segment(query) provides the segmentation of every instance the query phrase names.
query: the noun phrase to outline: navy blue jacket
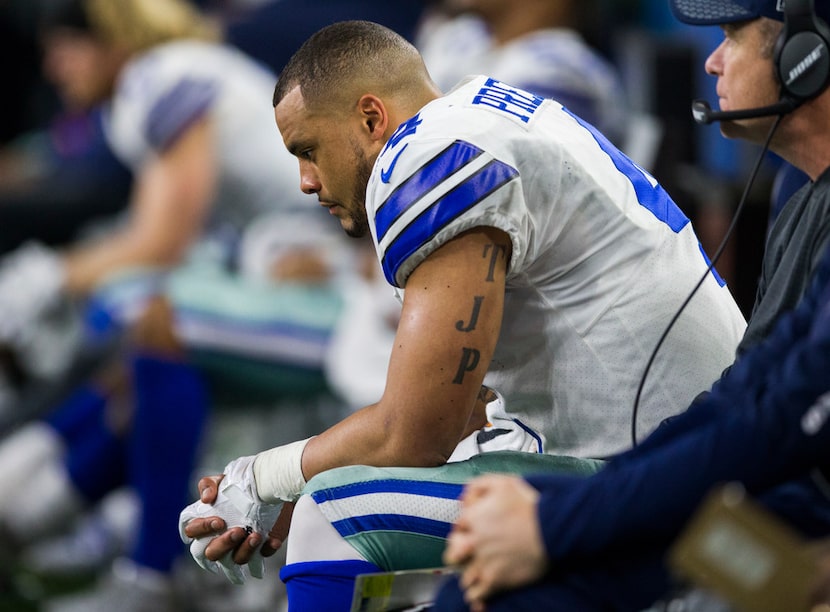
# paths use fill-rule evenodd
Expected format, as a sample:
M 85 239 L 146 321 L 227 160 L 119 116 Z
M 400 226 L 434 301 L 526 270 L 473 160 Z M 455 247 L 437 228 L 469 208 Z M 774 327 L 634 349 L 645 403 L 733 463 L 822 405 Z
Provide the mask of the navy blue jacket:
M 817 471 L 830 472 L 830 374 L 830 250 L 815 273 L 811 286 L 796 310 L 782 316 L 771 335 L 761 344 L 746 353 L 713 387 L 710 393 L 682 414 L 668 420 L 637 447 L 610 460 L 601 472 L 586 479 L 544 475 L 527 477 L 529 482 L 542 493 L 538 512 L 546 548 L 553 568 L 567 566 L 569 561 L 587 560 L 594 556 L 654 547 L 668 547 L 707 494 L 715 484 L 737 480 L 773 511 L 812 538 L 830 533 L 830 501 L 812 478 Z

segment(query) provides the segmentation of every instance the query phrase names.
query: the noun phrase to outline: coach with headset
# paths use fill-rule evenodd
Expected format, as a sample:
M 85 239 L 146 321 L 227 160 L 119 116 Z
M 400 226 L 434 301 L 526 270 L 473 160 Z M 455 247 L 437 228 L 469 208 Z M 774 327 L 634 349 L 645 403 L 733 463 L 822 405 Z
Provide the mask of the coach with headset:
M 830 321 L 830 65 L 830 2 L 809 0 L 669 0 L 677 19 L 693 25 L 721 25 L 725 38 L 706 60 L 706 72 L 716 77 L 720 111 L 701 100 L 693 103 L 693 117 L 702 124 L 719 120 L 722 133 L 767 147 L 807 174 L 811 180 L 785 206 L 769 235 L 755 307 L 735 363 L 704 397 L 683 414 L 667 421 L 636 448 L 611 460 L 603 470 L 590 478 L 485 476 L 468 484 L 463 495 L 463 510 L 449 538 L 444 561 L 460 566 L 460 577 L 444 586 L 436 603 L 436 610 L 486 609 L 490 612 L 505 610 L 641 610 L 671 595 L 674 585 L 665 560 L 666 553 L 708 492 L 719 483 L 739 481 L 756 500 L 807 539 L 826 538 L 830 533 Z M 814 601 L 824 601 L 823 589 L 816 588 Z

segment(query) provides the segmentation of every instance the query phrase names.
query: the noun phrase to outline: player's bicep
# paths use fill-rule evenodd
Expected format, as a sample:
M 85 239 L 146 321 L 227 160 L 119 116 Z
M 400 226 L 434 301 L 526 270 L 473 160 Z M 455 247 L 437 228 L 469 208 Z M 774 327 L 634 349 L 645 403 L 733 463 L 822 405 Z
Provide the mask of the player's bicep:
M 213 125 L 209 117 L 203 117 L 191 125 L 164 151 L 147 164 L 140 176 L 135 196 L 135 212 L 136 230 L 149 242 L 175 256 L 200 232 L 214 194 L 216 179 L 216 160 Z
M 510 241 L 506 234 L 494 228 L 478 228 L 466 232 L 443 246 L 428 257 L 414 270 L 407 281 L 403 308 L 390 363 L 387 387 L 383 398 L 392 400 L 396 397 L 420 397 L 425 410 L 435 411 L 431 418 L 422 422 L 440 423 L 451 431 L 463 429 L 491 360 L 500 330 L 504 304 L 505 279 L 510 253 Z

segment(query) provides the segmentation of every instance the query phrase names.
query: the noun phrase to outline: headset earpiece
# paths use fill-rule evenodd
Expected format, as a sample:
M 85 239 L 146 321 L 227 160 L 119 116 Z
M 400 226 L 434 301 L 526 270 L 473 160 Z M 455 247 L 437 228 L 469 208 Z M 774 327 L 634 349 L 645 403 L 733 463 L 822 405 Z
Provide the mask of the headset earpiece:
M 815 97 L 822 93 L 830 83 L 830 29 L 816 14 L 814 8 L 814 0 L 784 0 L 785 25 L 776 43 L 774 55 L 774 61 L 781 83 L 781 99 L 789 98 L 801 102 Z

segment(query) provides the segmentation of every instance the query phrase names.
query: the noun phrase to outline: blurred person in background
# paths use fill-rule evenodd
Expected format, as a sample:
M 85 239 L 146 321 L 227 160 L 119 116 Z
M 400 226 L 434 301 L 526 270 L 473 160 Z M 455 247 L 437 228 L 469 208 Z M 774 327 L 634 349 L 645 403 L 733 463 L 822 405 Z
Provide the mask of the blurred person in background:
M 20 95 L 7 99 L 7 106 L 17 108 L 12 102 L 27 100 L 27 122 L 16 112 L 8 113 L 9 131 L 17 138 L 0 148 L 0 254 L 5 254 L 31 239 L 50 246 L 61 246 L 87 235 L 105 232 L 110 225 L 117 222 L 127 202 L 131 183 L 130 172 L 113 153 L 104 135 L 100 108 L 76 107 L 71 99 L 63 98 L 58 105 L 49 83 L 39 76 L 35 66 L 25 65 L 13 73 L 21 82 Z M 331 21 L 349 18 L 372 18 L 412 39 L 426 3 L 421 0 L 404 0 L 393 5 L 379 0 L 363 0 L 294 2 L 283 0 L 243 1 L 190 1 L 205 10 L 222 31 L 223 40 L 276 72 L 307 35 Z M 29 360 L 21 365 L 13 354 L 0 352 L 4 367 L 0 372 L 0 428 L 9 428 L 26 416 L 39 411 L 45 403 L 65 390 L 66 380 L 84 374 L 107 346 L 88 351 L 83 361 L 72 363 L 61 357 L 46 361 Z M 37 0 L 28 4 L 17 0 L 0 7 L 0 23 L 12 34 L 5 41 L 11 51 L 34 63 L 37 59 L 37 14 L 53 0 Z M 352 382 L 333 372 L 345 385 L 334 390 L 343 392 Z
M 65 245 L 79 238 L 84 228 L 97 221 L 111 218 L 125 208 L 131 185 L 131 173 L 114 155 L 106 142 L 100 108 L 79 110 L 67 109 L 61 111 L 42 128 L 26 133 L 0 149 L 0 255 L 5 255 L 32 239 L 53 246 Z
M 42 24 L 45 73 L 70 108 L 102 107 L 103 133 L 110 148 L 131 171 L 135 181 L 124 221 L 104 234 L 57 249 L 29 242 L 5 257 L 0 268 L 0 341 L 35 363 L 50 351 L 50 344 L 36 341 L 43 322 L 66 303 L 81 308 L 88 333 L 123 336 L 124 349 L 102 375 L 82 384 L 53 412 L 12 432 L 0 445 L 0 483 L 5 493 L 0 508 L 0 525 L 9 542 L 28 543 L 67 525 L 74 514 L 118 487 L 130 485 L 141 503 L 134 545 L 88 600 L 76 602 L 83 610 L 176 609 L 170 573 L 183 548 L 176 534 L 176 517 L 189 496 L 191 471 L 198 458 L 216 379 L 248 394 L 261 388 L 277 396 L 320 385 L 325 347 L 341 306 L 333 270 L 349 268 L 349 250 L 318 222 L 322 213 L 296 190 L 296 164 L 280 142 L 269 101 L 276 76 L 240 52 L 220 43 L 217 26 L 181 0 L 60 0 L 53 3 Z
M 319 28 L 334 22 L 349 19 L 368 19 L 385 25 L 412 41 L 429 0 L 342 0 L 215 0 L 204 4 L 222 21 L 225 41 L 262 62 L 278 73 L 303 41 Z
M 439 87 L 446 92 L 467 74 L 486 74 L 543 97 L 554 99 L 597 128 L 618 146 L 624 146 L 628 131 L 627 99 L 618 69 L 600 51 L 589 44 L 585 35 L 598 27 L 599 6 L 595 0 L 441 0 L 428 11 L 416 35 L 415 44 L 423 54 L 426 65 Z
M 77 106 L 72 99 L 59 100 L 40 68 L 41 49 L 39 45 L 38 17 L 46 0 L 31 2 L 10 0 L 0 5 L 3 54 L 16 59 L 5 63 L 2 70 L 10 93 L 2 101 L 2 139 L 0 143 L 0 258 L 32 239 L 51 246 L 64 245 L 109 222 L 125 208 L 131 184 L 131 173 L 112 152 L 103 134 L 102 115 L 98 106 Z M 66 351 L 54 346 L 52 352 L 63 357 L 20 363 L 19 356 L 4 348 L 0 349 L 0 433 L 32 413 L 62 390 L 60 381 L 69 375 L 67 369 L 80 372 L 94 357 L 94 350 L 70 366 L 65 358 Z

